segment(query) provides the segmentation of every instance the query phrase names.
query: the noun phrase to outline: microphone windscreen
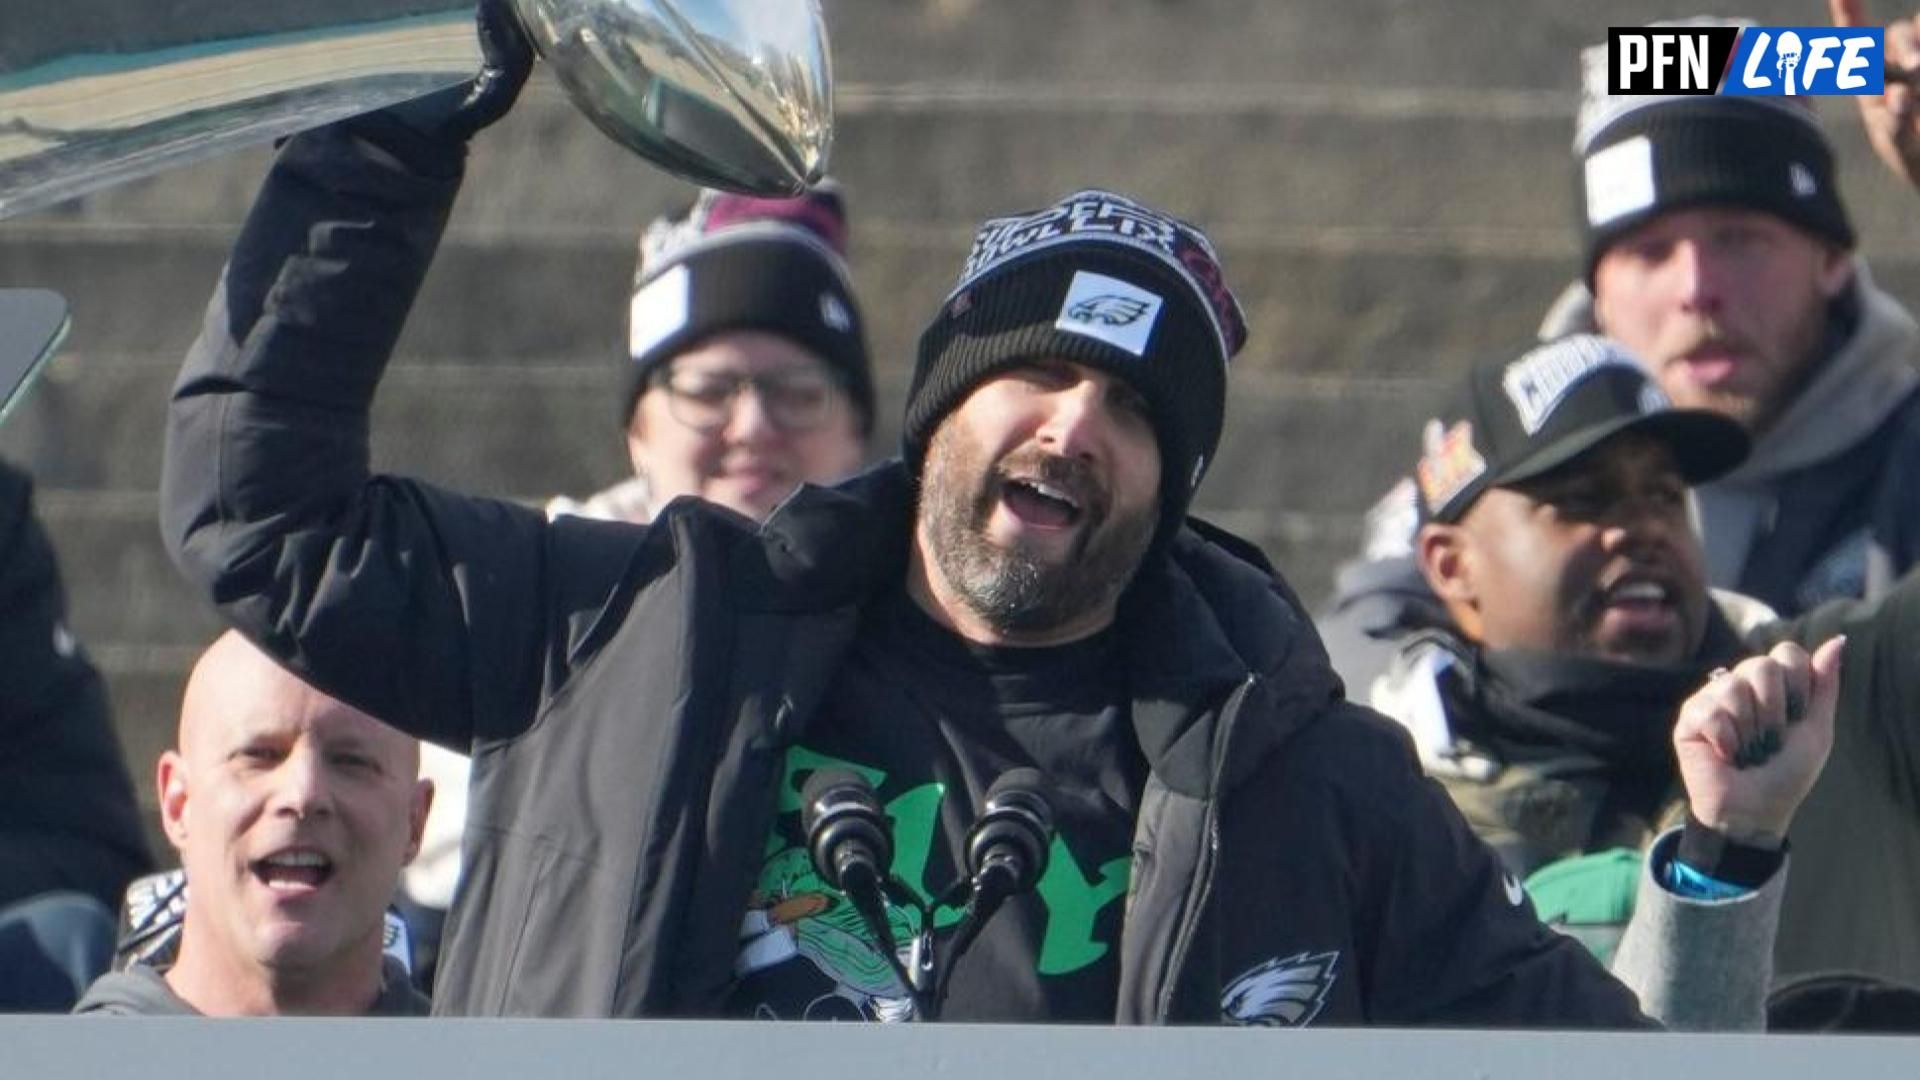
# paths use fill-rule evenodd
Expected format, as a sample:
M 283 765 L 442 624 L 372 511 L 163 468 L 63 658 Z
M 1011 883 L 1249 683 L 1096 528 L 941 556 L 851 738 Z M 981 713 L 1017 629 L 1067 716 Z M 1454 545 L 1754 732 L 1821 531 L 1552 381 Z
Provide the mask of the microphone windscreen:
M 1013 811 L 1022 813 L 1033 819 L 1032 824 L 1050 839 L 1054 827 L 1051 805 L 1045 794 L 1044 776 L 1039 769 L 1032 767 L 1019 767 L 1003 772 L 990 786 L 983 801 L 983 815 L 991 815 L 998 811 Z
M 801 825 L 812 861 L 823 880 L 836 887 L 845 888 L 842 878 L 847 867 L 861 865 L 884 877 L 890 869 L 893 854 L 890 823 L 870 781 L 849 769 L 825 769 L 814 772 L 802 786 Z
M 802 787 L 801 798 L 802 830 L 811 833 L 821 814 L 835 804 L 851 804 L 862 809 L 880 810 L 878 799 L 870 782 L 854 770 L 842 768 L 814 770 Z

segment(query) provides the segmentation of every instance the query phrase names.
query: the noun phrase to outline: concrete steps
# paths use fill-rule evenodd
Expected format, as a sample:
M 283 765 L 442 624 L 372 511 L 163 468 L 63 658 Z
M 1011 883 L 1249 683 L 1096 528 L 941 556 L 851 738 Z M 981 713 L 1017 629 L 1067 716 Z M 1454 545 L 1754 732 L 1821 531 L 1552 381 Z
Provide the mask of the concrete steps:
M 616 319 L 595 316 L 623 308 L 625 247 L 454 242 L 439 259 L 377 402 L 376 445 L 395 465 L 458 485 L 507 492 L 535 492 L 598 483 L 622 468 L 614 411 L 625 363 Z M 1479 357 L 1523 343 L 1562 284 L 1565 257 L 1435 252 L 1329 251 L 1228 242 L 1225 258 L 1245 297 L 1254 335 L 1235 368 L 1235 400 L 1282 411 L 1235 420 L 1235 438 L 1286 434 L 1301 380 L 1317 380 L 1314 398 L 1336 407 L 1350 386 L 1363 416 L 1355 437 L 1390 436 L 1393 418 L 1366 413 L 1383 379 L 1408 396 Z M 155 485 L 166 396 L 225 250 L 223 236 L 164 247 L 166 270 L 145 275 L 132 268 L 146 241 L 130 238 L 71 243 L 57 237 L 0 247 L 0 266 L 36 266 L 42 282 L 77 296 L 74 341 L 0 435 L 0 452 L 33 463 L 44 487 L 125 490 Z M 880 446 L 889 446 L 922 320 L 946 289 L 950 271 L 936 242 L 872 231 L 857 255 L 863 294 L 895 300 L 869 303 L 882 400 Z M 1920 295 L 1920 259 L 1877 264 L 1876 275 L 1897 295 Z M 111 297 L 144 290 L 149 304 L 97 311 L 87 303 L 103 287 Z M 1283 486 L 1249 498 L 1303 498 L 1308 492 Z M 1353 497 L 1337 488 L 1325 498 L 1336 506 Z M 1221 473 L 1215 485 L 1238 486 L 1234 474 Z
M 1168 208 L 1216 232 L 1415 230 L 1484 246 L 1490 237 L 1515 246 L 1568 245 L 1571 226 L 1573 92 L 1478 90 L 1429 95 L 1405 89 L 1276 82 L 1242 87 L 1164 87 L 1147 82 L 1062 88 L 1037 80 L 1005 85 L 971 82 L 856 88 L 841 95 L 833 171 L 848 187 L 856 237 L 870 227 L 937 225 L 966 236 L 985 216 L 1043 204 L 1077 187 L 1109 185 Z M 612 237 L 628 248 L 639 224 L 690 199 L 692 188 L 645 165 L 587 127 L 555 87 L 542 83 L 499 125 L 476 141 L 454 233 L 539 235 L 550 241 Z M 123 226 L 237 225 L 267 164 L 265 151 L 248 151 L 83 199 L 31 220 Z M 1908 251 L 1920 237 L 1920 216 L 1868 148 L 1849 104 L 1828 99 L 1823 108 L 1867 250 Z
M 908 82 L 969 77 L 990 81 L 1042 78 L 1069 85 L 1148 77 L 1174 84 L 1237 84 L 1275 78 L 1358 87 L 1385 85 L 1427 91 L 1479 87 L 1575 88 L 1574 51 L 1604 37 L 1605 26 L 1639 24 L 1676 16 L 1675 5 L 1659 0 L 1611 0 L 1602 8 L 1569 0 L 1477 0 L 1469 6 L 1440 5 L 1420 0 L 1350 0 L 1336 5 L 1277 0 L 1014 0 L 824 0 L 833 39 L 836 76 L 846 81 Z M 1801 0 L 1748 0 L 1737 10 L 1763 23 L 1802 25 L 1823 21 L 1825 13 Z
M 1220 248 L 1253 329 L 1238 372 L 1419 373 L 1434 370 L 1432 356 L 1476 350 L 1490 338 L 1525 334 L 1571 275 L 1571 253 L 1477 252 L 1435 242 L 1430 234 L 1226 234 Z M 600 241 L 475 240 L 454 237 L 443 247 L 401 341 L 397 364 L 424 358 L 531 370 L 554 364 L 593 363 L 617 371 L 625 358 L 624 317 L 631 257 L 626 244 Z M 154 234 L 23 230 L 0 250 L 0 280 L 32 278 L 73 295 L 76 321 L 67 356 L 124 358 L 173 371 L 197 332 L 207 297 L 220 272 L 230 236 L 210 229 L 168 239 L 164 260 L 147 257 Z M 863 232 L 854 249 L 856 285 L 866 297 L 872 348 L 879 368 L 909 370 L 919 334 L 953 281 L 961 242 L 953 231 L 878 227 Z M 1898 281 L 1908 264 L 1892 263 L 1885 271 Z M 138 305 L 124 303 L 127 293 L 142 294 Z

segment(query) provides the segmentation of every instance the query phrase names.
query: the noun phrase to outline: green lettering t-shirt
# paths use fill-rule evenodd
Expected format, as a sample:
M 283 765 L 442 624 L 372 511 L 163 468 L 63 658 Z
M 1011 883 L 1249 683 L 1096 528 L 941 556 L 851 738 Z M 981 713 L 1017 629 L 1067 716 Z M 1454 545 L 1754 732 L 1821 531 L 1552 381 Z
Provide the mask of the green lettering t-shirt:
M 784 1019 L 903 1020 L 912 1016 L 913 1002 L 850 901 L 815 874 L 800 829 L 800 791 L 816 768 L 852 768 L 872 782 L 893 826 L 895 876 L 926 905 L 964 874 L 964 841 L 986 790 L 1007 769 L 1031 765 L 1042 772 L 1057 826 L 1047 869 L 1034 893 L 1009 899 L 955 966 L 941 1019 L 956 1021 L 1108 1022 L 1114 1014 L 1118 978 L 1117 955 L 1135 812 L 1146 769 L 1129 721 L 1125 678 L 1114 669 L 1111 633 L 1045 650 L 974 647 L 936 624 L 902 593 L 874 605 L 826 703 L 801 744 L 790 751 L 758 886 L 744 920 L 729 1011 L 735 1015 Z M 910 905 L 889 905 L 889 928 L 902 950 L 921 928 L 921 914 Z M 943 957 L 962 910 L 952 906 L 934 911 L 936 953 Z

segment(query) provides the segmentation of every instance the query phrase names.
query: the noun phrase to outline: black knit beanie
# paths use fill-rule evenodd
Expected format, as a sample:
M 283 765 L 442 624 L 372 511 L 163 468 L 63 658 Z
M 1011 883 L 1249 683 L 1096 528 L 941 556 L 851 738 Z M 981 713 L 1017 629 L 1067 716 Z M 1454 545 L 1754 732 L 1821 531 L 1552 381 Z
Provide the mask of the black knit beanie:
M 1095 367 L 1127 380 L 1149 404 L 1161 458 L 1161 516 L 1155 547 L 1163 546 L 1176 532 L 1216 450 L 1224 418 L 1227 367 L 1247 336 L 1242 313 L 1224 279 L 1212 245 L 1201 231 L 1148 206 L 1109 192 L 1090 190 L 1072 194 L 1049 208 L 986 222 L 977 236 L 958 283 L 921 337 L 903 427 L 903 451 L 914 477 L 919 477 L 929 440 L 941 420 L 990 374 L 1027 360 L 1050 356 Z
M 840 380 L 857 409 L 861 434 L 871 432 L 875 394 L 862 317 L 844 261 L 847 225 L 838 185 L 829 184 L 796 199 L 771 199 L 708 191 L 684 215 L 656 220 L 643 234 L 629 321 L 629 353 L 632 363 L 620 420 L 624 428 L 641 393 L 660 366 L 714 333 L 731 330 L 760 330 L 787 338 L 817 354 Z
M 1608 93 L 1608 45 L 1596 43 L 1581 52 L 1583 96 L 1575 129 L 1575 207 L 1580 216 L 1585 280 L 1591 288 L 1595 266 L 1610 244 L 1662 212 L 1693 206 L 1735 206 L 1769 213 L 1848 250 L 1856 240 L 1837 189 L 1833 150 L 1811 106 L 1798 97 L 1618 96 Z M 1749 20 L 1698 16 L 1652 23 L 1661 28 L 1749 27 Z

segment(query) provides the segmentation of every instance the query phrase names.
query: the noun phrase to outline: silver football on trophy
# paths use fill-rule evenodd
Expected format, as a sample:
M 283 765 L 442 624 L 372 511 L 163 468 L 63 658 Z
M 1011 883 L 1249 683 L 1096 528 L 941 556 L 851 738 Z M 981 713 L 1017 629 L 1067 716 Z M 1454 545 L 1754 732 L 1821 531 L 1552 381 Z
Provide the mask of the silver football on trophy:
M 482 60 L 474 27 L 475 0 L 355 0 L 350 4 L 299 0 L 206 0 L 187 5 L 115 0 L 108 20 L 90 6 L 38 6 L 31 17 L 9 21 L 0 44 L 0 220 L 169 168 L 430 93 L 469 79 Z M 606 133 L 650 160 L 698 183 L 770 194 L 794 193 L 823 176 L 831 128 L 830 74 L 824 24 L 816 0 L 511 0 L 529 35 L 578 106 Z
M 577 107 L 607 135 L 664 168 L 703 185 L 768 194 L 799 192 L 823 178 L 832 132 L 831 74 L 825 25 L 817 0 L 512 0 L 524 28 Z

